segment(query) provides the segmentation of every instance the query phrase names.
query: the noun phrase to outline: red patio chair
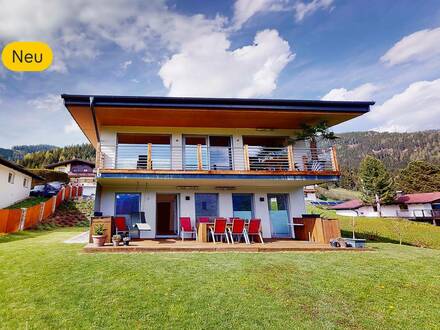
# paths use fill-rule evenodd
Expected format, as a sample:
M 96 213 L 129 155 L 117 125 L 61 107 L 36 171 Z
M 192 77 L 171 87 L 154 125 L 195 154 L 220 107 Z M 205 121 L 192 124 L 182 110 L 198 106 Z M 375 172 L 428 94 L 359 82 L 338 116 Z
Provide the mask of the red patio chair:
M 245 230 L 245 220 L 243 219 L 237 218 L 233 218 L 232 227 L 232 229 L 228 227 L 227 229 L 229 233 L 232 243 L 233 245 L 234 243 L 234 235 L 237 236 L 238 236 L 238 241 L 239 243 L 242 237 L 245 239 L 245 243 L 246 242 L 246 238 L 244 234 Z
M 228 244 L 230 243 L 226 228 L 227 228 L 227 219 L 225 218 L 216 218 L 214 223 L 214 227 L 210 227 L 209 229 L 214 243 L 216 243 L 215 236 L 219 236 L 221 237 L 221 241 L 223 241 L 223 237 L 225 237 Z
M 199 217 L 198 220 L 199 223 L 209 223 L 210 221 L 209 217 Z
M 248 227 L 249 228 L 245 229 L 245 235 L 247 239 L 247 244 L 250 244 L 250 240 L 249 237 L 251 237 L 258 236 L 262 244 L 264 244 L 261 231 L 261 219 L 251 219 L 249 222 Z
M 116 229 L 116 234 L 122 234 L 126 236 L 130 235 L 129 234 L 129 229 L 126 224 L 126 218 L 124 217 L 116 217 L 114 218 L 114 222 Z
M 190 217 L 180 217 L 180 233 L 182 241 L 184 241 L 184 235 L 188 233 L 190 233 L 192 237 L 193 233 L 195 236 L 196 241 L 197 239 L 197 232 L 195 228 L 191 225 L 191 221 Z

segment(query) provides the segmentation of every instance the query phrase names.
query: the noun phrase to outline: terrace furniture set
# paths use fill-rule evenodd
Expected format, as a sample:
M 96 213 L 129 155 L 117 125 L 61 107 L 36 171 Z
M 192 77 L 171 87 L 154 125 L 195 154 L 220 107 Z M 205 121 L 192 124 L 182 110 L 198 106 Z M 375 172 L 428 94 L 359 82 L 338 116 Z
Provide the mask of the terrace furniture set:
M 192 226 L 190 217 L 180 217 L 180 234 L 182 241 L 183 241 L 186 234 L 194 235 L 195 239 L 202 242 L 208 241 L 210 235 L 213 242 L 217 244 L 217 238 L 221 241 L 225 240 L 229 244 L 234 244 L 241 241 L 242 238 L 246 244 L 250 244 L 251 238 L 253 242 L 254 237 L 258 237 L 260 242 L 264 244 L 261 231 L 261 219 L 250 219 L 247 223 L 245 219 L 233 218 L 228 219 L 220 217 L 215 218 L 213 222 L 207 217 L 200 217 L 198 220 L 198 228 Z

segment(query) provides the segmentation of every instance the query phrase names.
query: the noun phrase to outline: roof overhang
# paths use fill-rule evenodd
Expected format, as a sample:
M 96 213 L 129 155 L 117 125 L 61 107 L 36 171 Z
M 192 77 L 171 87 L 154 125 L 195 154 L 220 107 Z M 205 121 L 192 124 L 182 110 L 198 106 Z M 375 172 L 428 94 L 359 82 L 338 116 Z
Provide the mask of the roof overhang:
M 300 129 L 302 124 L 313 125 L 321 121 L 326 121 L 331 126 L 344 122 L 368 112 L 373 102 L 321 101 L 294 100 L 216 98 L 162 97 L 110 96 L 76 95 L 70 95 L 62 94 L 66 107 L 85 135 L 94 146 L 99 142 L 99 129 L 103 126 L 189 127 L 232 128 L 277 129 Z

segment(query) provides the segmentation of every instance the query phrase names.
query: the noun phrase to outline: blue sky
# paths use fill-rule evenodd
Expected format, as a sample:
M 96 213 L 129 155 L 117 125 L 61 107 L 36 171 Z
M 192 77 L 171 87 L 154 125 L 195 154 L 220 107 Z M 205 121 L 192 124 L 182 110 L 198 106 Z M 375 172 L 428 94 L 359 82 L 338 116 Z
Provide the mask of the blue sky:
M 183 96 L 254 97 L 300 99 L 373 100 L 377 103 L 368 115 L 335 127 L 337 132 L 358 130 L 411 131 L 440 128 L 440 1 L 383 1 L 305 0 L 169 1 L 157 0 L 146 1 L 60 0 L 11 1 L 0 0 L 0 47 L 14 40 L 35 40 L 47 42 L 53 48 L 55 60 L 50 70 L 39 73 L 14 73 L 0 66 L 0 148 L 21 144 L 47 143 L 62 146 L 86 141 L 64 108 L 59 97 L 60 93 Z

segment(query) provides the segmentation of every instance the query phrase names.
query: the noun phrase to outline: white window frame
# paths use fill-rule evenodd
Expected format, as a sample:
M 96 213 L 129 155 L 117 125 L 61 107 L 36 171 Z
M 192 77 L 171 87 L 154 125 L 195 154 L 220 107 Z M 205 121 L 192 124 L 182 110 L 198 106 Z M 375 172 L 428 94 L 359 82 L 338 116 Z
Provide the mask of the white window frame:
M 23 180 L 23 187 L 26 188 L 28 187 L 28 179 L 25 177 Z

